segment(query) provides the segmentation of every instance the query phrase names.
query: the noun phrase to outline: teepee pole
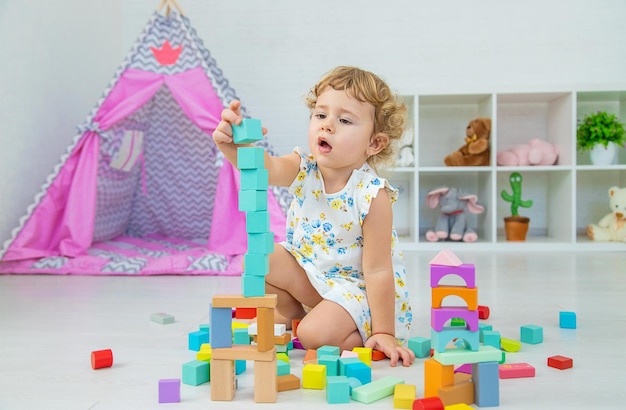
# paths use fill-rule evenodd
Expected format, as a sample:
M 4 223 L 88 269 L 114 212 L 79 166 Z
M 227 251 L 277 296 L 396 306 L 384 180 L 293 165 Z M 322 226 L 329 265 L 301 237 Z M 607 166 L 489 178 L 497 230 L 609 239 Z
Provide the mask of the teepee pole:
M 160 0 L 160 2 L 158 6 L 157 7 L 157 11 L 161 11 L 161 9 L 166 5 L 166 9 L 165 13 L 168 17 L 172 9 L 176 9 L 180 15 L 184 15 L 184 13 L 182 9 L 179 5 L 176 0 Z

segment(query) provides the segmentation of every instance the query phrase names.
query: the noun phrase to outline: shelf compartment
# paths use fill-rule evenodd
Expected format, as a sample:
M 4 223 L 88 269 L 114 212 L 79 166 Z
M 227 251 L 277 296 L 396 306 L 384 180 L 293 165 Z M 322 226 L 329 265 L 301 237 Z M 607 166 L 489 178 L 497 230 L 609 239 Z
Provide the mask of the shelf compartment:
M 387 178 L 390 184 L 399 190 L 398 195 L 398 199 L 392 208 L 393 212 L 393 223 L 399 238 L 400 242 L 417 242 L 415 226 L 416 207 L 414 197 L 415 182 L 413 172 L 400 172 L 396 171 L 388 175 L 383 174 L 384 177 Z

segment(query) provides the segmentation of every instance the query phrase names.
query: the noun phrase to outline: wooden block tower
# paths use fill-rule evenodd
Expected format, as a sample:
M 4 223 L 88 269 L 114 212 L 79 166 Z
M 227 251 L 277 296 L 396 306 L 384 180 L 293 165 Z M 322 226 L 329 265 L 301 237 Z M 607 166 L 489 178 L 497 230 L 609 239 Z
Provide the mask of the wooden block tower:
M 277 303 L 277 295 L 265 295 L 265 276 L 269 271 L 269 254 L 273 251 L 274 235 L 269 229 L 269 214 L 267 210 L 268 186 L 268 173 L 264 166 L 264 151 L 261 147 L 238 147 L 237 166 L 240 170 L 241 180 L 239 195 L 239 210 L 246 213 L 246 229 L 248 236 L 248 251 L 244 256 L 244 271 L 242 275 L 242 295 L 217 295 L 213 297 L 210 312 L 211 326 L 210 339 L 212 354 L 210 370 L 211 374 L 211 400 L 232 401 L 235 394 L 235 360 L 254 360 L 254 402 L 274 403 L 277 399 L 277 375 L 276 348 L 274 342 L 274 309 Z M 232 345 L 232 308 L 255 308 L 257 313 L 257 345 Z M 236 144 L 248 144 L 262 139 L 261 121 L 246 118 L 239 126 L 233 126 L 233 139 Z
M 431 312 L 431 341 L 434 351 L 433 358 L 425 361 L 425 396 L 442 396 L 442 389 L 448 393 L 455 388 L 454 365 L 472 364 L 473 396 L 466 399 L 473 402 L 482 407 L 499 406 L 499 386 L 498 363 L 502 357 L 502 352 L 494 347 L 480 345 L 478 322 L 478 290 L 475 283 L 475 266 L 470 264 L 463 264 L 451 251 L 442 251 L 430 262 L 430 274 L 432 299 Z M 465 286 L 440 285 L 440 280 L 447 275 L 456 275 L 463 279 Z M 466 306 L 443 306 L 443 300 L 448 296 L 458 297 L 465 301 Z M 447 323 L 452 323 L 460 318 L 463 326 L 448 326 Z M 467 386 L 458 385 L 458 391 L 467 391 Z M 449 343 L 456 340 L 456 347 L 448 347 Z

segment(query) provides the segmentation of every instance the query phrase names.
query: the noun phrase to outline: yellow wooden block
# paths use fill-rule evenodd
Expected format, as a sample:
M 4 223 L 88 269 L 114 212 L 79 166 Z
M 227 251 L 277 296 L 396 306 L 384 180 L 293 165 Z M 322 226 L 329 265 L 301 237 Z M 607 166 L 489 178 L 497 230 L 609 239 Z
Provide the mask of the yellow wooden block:
M 275 403 L 277 400 L 278 385 L 277 387 L 277 364 L 275 356 L 274 360 L 269 362 L 255 361 L 254 364 L 254 399 L 256 403 Z
M 201 350 L 196 353 L 196 360 L 205 361 L 210 361 L 212 357 L 212 350 L 210 349 L 204 349 L 206 350 Z
M 285 353 L 280 352 L 282 353 L 277 353 L 277 359 L 289 363 L 289 356 Z
M 431 358 L 424 361 L 424 397 L 437 396 L 439 389 L 442 387 L 453 385 L 454 381 L 454 365 L 443 365 L 437 361 Z
M 356 347 L 351 350 L 359 355 L 358 356 L 359 360 L 371 367 L 372 361 L 372 348 L 358 347 Z
M 474 410 L 474 408 L 464 403 L 457 403 L 459 404 L 448 405 L 443 408 L 446 410 Z
M 231 326 L 233 333 L 235 329 L 242 328 L 246 328 L 246 330 L 249 326 L 249 324 L 245 323 L 244 323 L 233 321 Z
M 233 294 L 231 295 L 215 295 L 212 299 L 212 306 L 215 308 L 239 308 L 237 307 L 244 308 L 248 307 L 251 308 L 274 308 L 277 304 L 277 294 L 266 294 L 265 296 L 251 297 L 245 297 L 242 295 L 237 295 Z
M 522 346 L 521 345 L 521 341 L 513 340 L 514 339 L 503 338 L 501 337 L 500 341 L 501 349 L 505 351 L 506 352 L 516 352 L 520 350 Z
M 307 389 L 312 389 L 323 390 L 326 386 L 326 366 L 317 364 L 309 364 L 304 364 L 302 371 L 302 388 Z
M 394 408 L 408 409 L 412 409 L 412 405 L 416 398 L 416 386 L 408 384 L 398 384 L 394 386 Z
M 276 351 L 275 346 L 273 349 L 264 352 L 258 351 L 257 346 L 251 345 L 234 345 L 229 348 L 216 348 L 212 349 L 212 359 L 225 360 L 243 360 L 266 361 L 272 361 L 276 356 Z
M 210 371 L 211 381 L 210 385 L 211 391 L 211 399 L 215 401 L 232 401 L 235 395 L 235 377 L 234 362 L 231 360 L 222 360 L 212 359 L 210 367 Z

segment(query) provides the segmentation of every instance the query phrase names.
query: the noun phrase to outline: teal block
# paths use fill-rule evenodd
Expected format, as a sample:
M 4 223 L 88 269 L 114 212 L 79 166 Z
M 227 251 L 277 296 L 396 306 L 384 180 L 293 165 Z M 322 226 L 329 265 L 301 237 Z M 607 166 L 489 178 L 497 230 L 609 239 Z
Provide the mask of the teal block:
M 248 118 L 244 118 L 239 125 L 234 124 L 232 125 L 233 135 L 233 142 L 236 144 L 247 144 L 262 140 L 263 138 L 261 121 L 257 119 Z
M 371 367 L 360 361 L 356 363 L 350 363 L 345 366 L 345 376 L 357 378 L 363 385 L 370 383 L 372 380 L 372 371 Z
M 358 357 L 348 357 L 344 358 L 340 358 L 339 361 L 339 374 L 337 375 L 346 375 L 346 366 L 352 363 L 362 363 Z
M 193 360 L 182 365 L 182 383 L 193 386 L 197 386 L 210 381 L 210 363 L 205 361 Z
M 404 383 L 404 380 L 396 377 L 388 376 L 352 389 L 351 395 L 353 400 L 368 404 L 386 397 L 393 395 L 394 391 L 395 385 Z
M 408 348 L 413 351 L 417 358 L 425 358 L 430 357 L 431 340 L 427 338 L 417 336 L 409 339 L 408 342 Z
M 520 338 L 521 342 L 531 344 L 538 344 L 543 342 L 543 328 L 540 326 L 528 324 L 528 325 L 521 326 L 520 331 Z
M 246 169 L 257 169 L 264 168 L 264 158 L 265 152 L 263 148 L 257 147 L 239 147 L 237 150 L 237 168 L 241 170 Z
M 256 297 L 265 295 L 265 276 L 246 275 L 245 273 L 241 276 L 242 280 L 242 293 L 244 297 Z
M 484 331 L 483 334 L 483 344 L 486 346 L 491 346 L 500 349 L 501 341 L 501 336 L 499 331 Z
M 249 253 L 270 254 L 274 251 L 274 232 L 265 232 L 263 233 L 248 233 L 247 240 L 248 238 L 248 244 L 247 248 Z
M 240 190 L 238 194 L 238 207 L 239 211 L 247 212 L 264 211 L 268 210 L 268 191 L 248 190 Z
M 492 325 L 490 325 L 483 323 L 479 323 L 478 328 L 479 326 L 479 342 L 482 343 L 483 343 L 483 333 L 484 331 L 493 330 L 493 329 Z
M 246 212 L 246 229 L 247 233 L 266 233 L 270 231 L 270 216 L 269 212 L 265 211 L 257 211 L 255 212 Z
M 200 351 L 200 348 L 203 343 L 209 343 L 210 339 L 210 336 L 209 332 L 200 331 L 196 331 L 188 334 L 188 346 L 189 350 Z
M 317 349 L 317 358 L 321 358 L 320 357 L 325 355 L 338 356 L 340 355 L 340 348 L 336 346 L 324 345 Z
M 339 376 L 339 355 L 326 355 L 318 356 L 318 364 L 327 366 L 326 367 L 327 376 Z
M 327 376 L 326 385 L 326 398 L 328 403 L 331 404 L 349 403 L 351 400 L 351 387 L 348 378 L 345 376 Z
M 269 272 L 269 255 L 265 254 L 257 253 L 246 253 L 244 256 L 244 265 L 243 270 L 245 275 L 262 276 L 266 276 Z
M 250 336 L 247 328 L 235 328 L 233 331 L 233 342 L 234 344 L 243 345 L 249 345 L 250 343 Z
M 559 313 L 559 323 L 561 328 L 574 329 L 576 329 L 577 325 L 576 324 L 576 313 L 574 312 L 567 312 L 563 311 Z
M 278 376 L 282 375 L 286 375 L 290 374 L 290 363 L 286 362 L 282 360 L 277 360 L 277 374 Z
M 240 190 L 268 190 L 268 170 L 264 168 L 257 169 L 244 169 L 240 171 Z
M 204 331 L 208 333 L 210 332 L 210 324 L 200 324 L 198 327 L 200 331 Z
M 235 360 L 235 374 L 238 375 L 242 374 L 246 369 L 246 361 L 244 360 Z
M 467 348 L 473 351 L 477 351 L 479 347 L 479 332 L 457 327 L 444 326 L 442 331 L 436 331 L 431 328 L 431 345 L 434 350 L 440 352 L 445 351 L 447 344 L 456 339 L 461 339 L 464 341 Z
M 499 406 L 499 366 L 498 362 L 485 362 L 472 365 L 472 380 L 474 384 L 474 403 L 480 407 L 495 407 Z

